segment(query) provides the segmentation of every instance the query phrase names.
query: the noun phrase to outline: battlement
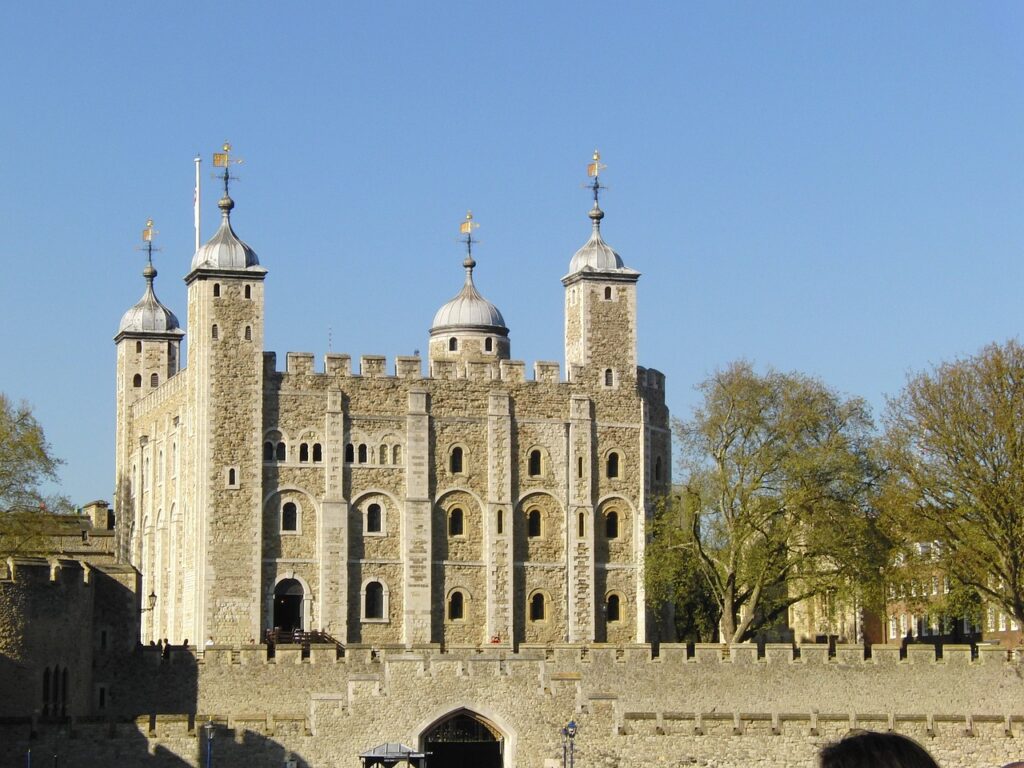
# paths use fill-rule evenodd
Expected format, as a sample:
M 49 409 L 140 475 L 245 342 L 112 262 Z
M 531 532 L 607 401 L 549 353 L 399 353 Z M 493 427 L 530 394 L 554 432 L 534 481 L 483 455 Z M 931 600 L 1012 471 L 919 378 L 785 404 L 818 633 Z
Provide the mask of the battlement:
M 136 418 L 158 407 L 169 399 L 183 391 L 188 385 L 189 372 L 188 368 L 183 368 L 174 375 L 160 384 L 157 388 L 146 395 L 141 397 L 130 406 L 132 417 Z

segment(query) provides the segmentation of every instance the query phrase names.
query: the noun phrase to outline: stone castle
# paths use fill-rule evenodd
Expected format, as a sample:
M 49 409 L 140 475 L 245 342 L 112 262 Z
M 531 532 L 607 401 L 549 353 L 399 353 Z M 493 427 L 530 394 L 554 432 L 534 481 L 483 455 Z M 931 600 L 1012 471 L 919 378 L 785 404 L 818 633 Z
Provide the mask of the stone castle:
M 328 354 L 319 372 L 310 353 L 288 353 L 284 371 L 262 347 L 265 269 L 232 228 L 233 203 L 225 188 L 220 229 L 194 256 L 188 276 L 187 329 L 156 299 L 152 262 L 145 268 L 146 293 L 123 317 L 117 336 L 116 525 L 103 504 L 90 505 L 91 525 L 63 530 L 50 557 L 12 557 L 0 566 L 0 691 L 0 767 L 31 765 L 31 756 L 74 768 L 97 765 L 290 767 L 427 764 L 431 768 L 518 768 L 814 765 L 817 748 L 854 728 L 897 730 L 919 739 L 944 765 L 989 766 L 1024 757 L 1024 659 L 1004 647 L 792 644 L 682 645 L 657 642 L 642 589 L 645 527 L 656 498 L 670 489 L 671 446 L 663 375 L 636 363 L 637 277 L 603 240 L 595 176 L 590 238 L 570 260 L 565 286 L 565 364 L 536 363 L 532 379 L 511 355 L 508 329 L 500 312 L 475 289 L 472 220 L 466 219 L 465 285 L 434 316 L 426 359 L 362 357 L 355 375 L 349 356 Z M 187 366 L 180 366 L 187 330 Z

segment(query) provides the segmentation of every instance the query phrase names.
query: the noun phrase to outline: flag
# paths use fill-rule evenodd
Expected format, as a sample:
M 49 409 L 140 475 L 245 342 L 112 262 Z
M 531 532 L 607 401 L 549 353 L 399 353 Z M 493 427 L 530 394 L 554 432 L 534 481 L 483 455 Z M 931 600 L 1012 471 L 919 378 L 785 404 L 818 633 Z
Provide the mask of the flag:
M 213 158 L 213 165 L 216 167 L 227 167 L 229 163 L 228 162 L 229 155 L 226 153 L 214 153 Z
M 460 234 L 471 234 L 473 229 L 479 226 L 479 225 L 472 221 L 473 216 L 471 211 L 467 211 L 465 219 L 460 225 Z

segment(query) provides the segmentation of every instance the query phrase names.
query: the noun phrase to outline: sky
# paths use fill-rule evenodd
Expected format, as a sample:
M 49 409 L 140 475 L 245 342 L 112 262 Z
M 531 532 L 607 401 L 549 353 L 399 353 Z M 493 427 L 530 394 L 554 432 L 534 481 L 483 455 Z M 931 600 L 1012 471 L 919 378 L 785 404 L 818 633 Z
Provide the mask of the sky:
M 31 403 L 62 466 L 56 489 L 78 503 L 110 497 L 113 485 L 115 336 L 121 316 L 144 292 L 139 234 L 149 216 L 156 222 L 157 295 L 185 322 L 185 277 L 193 251 L 194 155 L 203 156 L 203 239 L 213 234 L 218 213 L 210 156 L 227 139 L 244 162 L 235 170 L 233 225 L 267 269 L 266 344 L 282 365 L 287 351 L 326 353 L 404 355 L 426 349 L 432 314 L 462 287 L 458 223 L 471 208 L 478 223 L 476 286 L 505 315 L 515 360 L 563 360 L 563 286 L 569 260 L 590 234 L 585 167 L 595 147 L 605 161 L 602 233 L 630 267 L 639 270 L 639 363 L 667 374 L 669 407 L 683 419 L 700 400 L 694 385 L 736 359 L 815 376 L 845 395 L 864 397 L 878 414 L 910 374 L 1021 334 L 1024 186 L 1024 5 L 1019 3 L 851 2 L 608 3 L 604 2 L 143 3 L 106 1 L 9 3 L 0 26 L 0 301 L 5 310 L 0 345 L 0 392 Z

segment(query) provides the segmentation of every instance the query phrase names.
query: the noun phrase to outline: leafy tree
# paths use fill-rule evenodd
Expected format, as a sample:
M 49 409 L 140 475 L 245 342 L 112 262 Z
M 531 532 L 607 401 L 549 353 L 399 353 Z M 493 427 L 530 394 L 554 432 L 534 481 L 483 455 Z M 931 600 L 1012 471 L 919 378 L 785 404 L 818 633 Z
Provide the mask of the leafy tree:
M 878 474 L 871 452 L 872 423 L 866 403 L 859 399 L 844 399 L 813 378 L 771 371 L 759 376 L 747 362 L 736 362 L 698 385 L 704 400 L 688 421 L 675 421 L 674 428 L 681 451 L 686 493 L 693 508 L 690 536 L 672 546 L 694 558 L 720 614 L 721 640 L 738 643 L 784 619 L 791 605 L 817 595 L 864 598 L 868 587 L 877 595 L 878 570 L 885 551 L 870 504 L 870 492 Z
M 974 593 L 1024 623 L 1024 348 L 1015 340 L 1002 345 L 994 344 L 971 356 L 910 377 L 902 393 L 887 404 L 883 455 L 890 468 L 890 481 L 886 484 L 882 507 L 891 536 L 903 546 L 899 560 L 903 573 L 918 574 L 924 569 L 941 572 L 953 582 L 953 594 Z
M 42 549 L 46 526 L 46 517 L 40 512 L 67 512 L 71 505 L 63 497 L 45 496 L 38 486 L 48 480 L 55 480 L 60 460 L 53 457 L 41 426 L 35 418 L 29 405 L 24 402 L 16 405 L 4 394 L 0 392 L 0 554 L 7 555 L 22 551 Z

